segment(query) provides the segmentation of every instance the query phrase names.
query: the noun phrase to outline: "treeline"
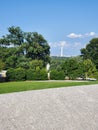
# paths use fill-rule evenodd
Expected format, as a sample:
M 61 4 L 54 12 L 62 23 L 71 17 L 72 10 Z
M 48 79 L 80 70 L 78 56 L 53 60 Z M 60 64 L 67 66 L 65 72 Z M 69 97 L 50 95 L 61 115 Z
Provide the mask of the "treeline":
M 46 66 L 46 64 L 50 62 L 50 47 L 47 42 L 42 35 L 37 33 L 38 32 L 26 32 L 22 31 L 20 27 L 15 27 L 13 26 L 8 28 L 8 34 L 3 36 L 0 39 L 0 71 L 4 69 L 5 70 L 7 70 L 7 80 L 9 81 L 26 80 L 38 80 L 47 79 Z
M 47 42 L 42 35 L 37 33 L 38 32 L 25 32 L 20 29 L 20 27 L 15 27 L 13 26 L 8 28 L 8 34 L 3 36 L 0 39 L 0 64 L 1 66 L 0 71 L 2 68 L 6 69 L 13 68 L 17 68 L 21 67 L 22 68 L 29 69 L 30 63 L 31 65 L 32 60 L 40 60 L 44 61 L 44 67 L 49 61 L 50 63 L 50 47 Z
M 94 78 L 98 79 L 98 72 L 95 65 L 90 59 L 85 59 L 85 61 L 82 57 L 78 56 L 79 57 L 73 57 L 61 62 L 57 61 L 59 60 L 53 60 L 55 61 L 51 62 L 51 66 L 50 68 L 51 70 L 50 75 L 52 75 L 51 78 L 54 79 L 77 79 L 79 77 L 83 79 L 87 79 L 88 77 L 90 78 Z
M 42 35 L 37 33 L 38 32 L 25 32 L 20 29 L 20 27 L 15 27 L 13 26 L 8 28 L 8 34 L 3 36 L 0 39 L 0 71 L 4 69 L 7 70 L 7 79 L 8 81 L 29 80 L 40 80 L 53 79 L 57 80 L 62 79 L 75 79 L 79 77 L 80 77 L 84 79 L 90 78 L 94 78 L 98 79 L 98 38 L 94 38 L 87 44 L 86 48 L 82 48 L 80 51 L 81 51 L 81 56 L 66 58 L 68 57 L 50 57 L 50 47 L 47 42 Z M 50 63 L 50 68 L 47 72 L 46 67 L 47 63 Z M 47 73 L 51 73 L 49 77 L 47 77 Z
M 75 78 L 80 77 L 84 79 L 90 78 L 94 78 L 98 79 L 98 38 L 93 38 L 86 46 L 86 47 L 81 49 L 80 52 L 81 50 L 81 55 L 79 56 L 67 58 L 53 57 L 51 61 L 51 73 L 53 72 L 55 76 L 53 77 L 56 77 L 56 72 L 63 72 L 65 77 L 65 79 L 77 79 Z M 63 79 L 63 76 L 62 77 Z

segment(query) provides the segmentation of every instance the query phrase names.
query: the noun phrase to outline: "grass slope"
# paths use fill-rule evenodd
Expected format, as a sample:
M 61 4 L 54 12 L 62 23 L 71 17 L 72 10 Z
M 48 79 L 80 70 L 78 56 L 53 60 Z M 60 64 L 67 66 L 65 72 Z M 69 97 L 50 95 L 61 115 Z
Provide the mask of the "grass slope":
M 52 82 L 44 82 L 40 81 L 42 82 L 32 81 L 33 82 L 29 81 L 26 82 L 27 81 L 25 81 L 23 82 L 14 82 L 0 83 L 0 94 L 5 93 L 17 92 L 31 90 L 43 89 L 50 88 L 65 87 L 71 86 L 84 85 L 94 84 L 98 84 L 98 81 L 94 81 L 84 82 L 66 82 L 62 81 L 62 82 L 57 81 L 56 83 L 56 81 Z

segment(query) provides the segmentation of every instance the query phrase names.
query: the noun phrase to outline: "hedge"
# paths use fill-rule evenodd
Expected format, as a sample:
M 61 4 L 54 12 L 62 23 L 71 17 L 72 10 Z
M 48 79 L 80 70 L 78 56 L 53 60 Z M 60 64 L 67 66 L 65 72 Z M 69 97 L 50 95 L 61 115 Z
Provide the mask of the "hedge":
M 47 73 L 45 69 L 44 68 L 42 69 L 37 68 L 36 70 L 30 69 L 26 70 L 22 68 L 17 68 L 15 69 L 11 68 L 7 70 L 7 74 L 5 75 L 7 75 L 7 79 L 10 81 L 16 81 L 31 80 L 47 80 L 48 78 L 47 77 Z
M 55 80 L 64 80 L 65 76 L 64 72 L 62 71 L 52 70 L 50 74 L 50 79 Z

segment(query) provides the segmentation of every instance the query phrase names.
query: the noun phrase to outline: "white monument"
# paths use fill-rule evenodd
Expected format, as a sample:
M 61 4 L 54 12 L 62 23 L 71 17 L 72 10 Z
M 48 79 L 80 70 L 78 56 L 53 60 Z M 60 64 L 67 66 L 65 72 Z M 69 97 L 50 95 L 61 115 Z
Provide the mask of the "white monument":
M 48 73 L 47 74 L 48 79 L 50 79 L 50 71 L 49 73 L 50 68 L 50 64 L 49 63 L 46 65 L 46 69 Z
M 49 71 L 50 67 L 50 66 L 49 62 L 46 66 L 46 70 Z

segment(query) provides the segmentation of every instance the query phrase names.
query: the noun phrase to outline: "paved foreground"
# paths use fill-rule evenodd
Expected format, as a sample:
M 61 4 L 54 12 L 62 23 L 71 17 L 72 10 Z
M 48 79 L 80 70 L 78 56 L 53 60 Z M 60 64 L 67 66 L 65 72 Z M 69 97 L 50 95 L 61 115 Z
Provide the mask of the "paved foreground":
M 8 94 L 1 94 L 0 97 L 0 130 L 98 130 L 98 85 L 89 85 L 91 86 L 74 87 L 60 88 L 52 89 L 40 90 L 23 92 Z

